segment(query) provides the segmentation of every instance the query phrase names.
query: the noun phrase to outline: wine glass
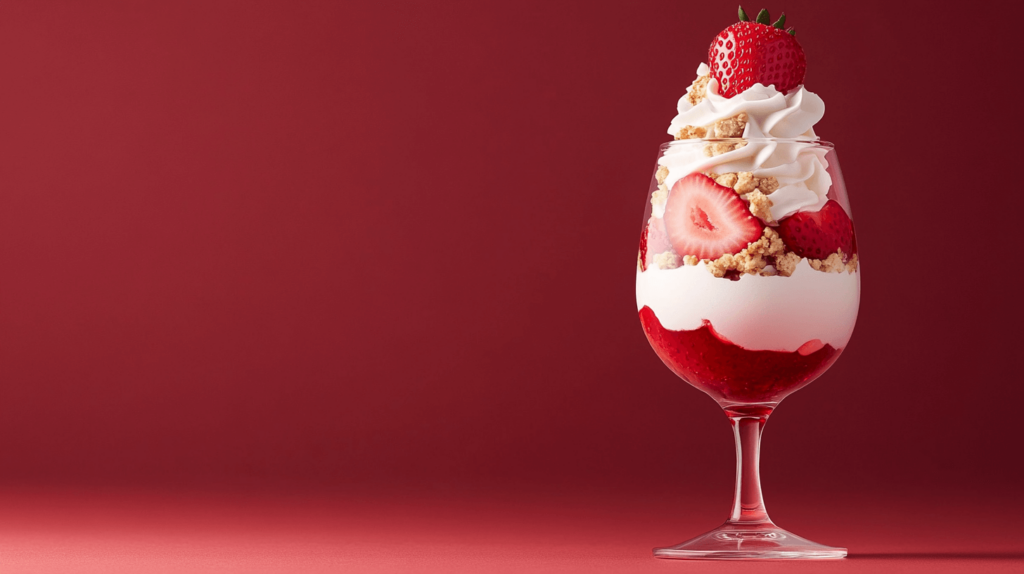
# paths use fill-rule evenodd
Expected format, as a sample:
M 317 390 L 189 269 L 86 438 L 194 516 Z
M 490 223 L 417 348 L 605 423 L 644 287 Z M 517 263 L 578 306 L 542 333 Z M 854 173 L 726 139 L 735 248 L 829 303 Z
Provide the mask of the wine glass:
M 785 397 L 813 381 L 834 363 L 852 336 L 859 303 L 860 271 L 849 203 L 833 144 L 815 139 L 688 139 L 663 144 L 647 202 L 637 273 L 637 297 L 640 320 L 651 346 L 666 365 L 683 380 L 708 394 L 723 408 L 732 425 L 737 451 L 736 487 L 731 514 L 722 526 L 675 546 L 653 550 L 661 558 L 789 559 L 846 557 L 846 549 L 817 544 L 775 526 L 764 508 L 758 470 L 760 436 L 768 416 Z

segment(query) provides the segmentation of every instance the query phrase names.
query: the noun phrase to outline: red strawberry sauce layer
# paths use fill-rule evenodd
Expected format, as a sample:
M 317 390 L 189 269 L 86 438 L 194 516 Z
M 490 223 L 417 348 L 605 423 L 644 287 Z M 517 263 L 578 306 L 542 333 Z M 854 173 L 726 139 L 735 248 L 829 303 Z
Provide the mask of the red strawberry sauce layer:
M 777 402 L 789 394 L 814 380 L 836 360 L 842 351 L 827 344 L 812 353 L 802 356 L 799 352 L 755 351 L 745 349 L 725 340 L 716 333 L 706 319 L 702 326 L 694 330 L 673 331 L 664 328 L 652 310 L 644 305 L 639 314 L 644 330 L 653 348 L 666 365 L 681 378 L 720 401 L 735 403 L 760 403 Z

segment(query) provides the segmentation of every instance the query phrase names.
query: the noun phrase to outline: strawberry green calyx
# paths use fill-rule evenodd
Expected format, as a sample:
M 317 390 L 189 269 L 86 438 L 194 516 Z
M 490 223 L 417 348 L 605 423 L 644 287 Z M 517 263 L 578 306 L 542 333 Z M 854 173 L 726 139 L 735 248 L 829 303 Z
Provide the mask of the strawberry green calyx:
M 769 25 L 770 19 L 769 13 L 766 9 L 762 9 L 758 14 L 755 20 L 756 23 L 765 25 Z M 784 12 L 771 26 L 781 30 L 785 28 L 786 16 Z M 738 11 L 738 17 L 740 22 L 748 22 L 751 20 L 740 5 Z M 795 29 L 791 27 L 784 30 L 792 36 L 795 36 Z

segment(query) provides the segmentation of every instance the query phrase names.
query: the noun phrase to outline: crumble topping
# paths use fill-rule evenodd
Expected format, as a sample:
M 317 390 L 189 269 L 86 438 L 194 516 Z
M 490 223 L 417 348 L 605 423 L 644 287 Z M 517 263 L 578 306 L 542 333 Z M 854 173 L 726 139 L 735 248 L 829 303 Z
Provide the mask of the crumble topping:
M 735 116 L 716 121 L 714 124 L 704 127 L 687 125 L 678 132 L 675 139 L 716 138 L 740 138 L 743 134 L 749 118 L 744 111 Z M 737 142 L 716 142 L 707 144 L 704 149 L 704 154 L 709 157 L 723 154 L 745 146 L 745 141 Z
M 756 179 L 751 172 L 739 172 L 737 175 L 737 183 L 733 186 L 736 192 L 742 195 L 751 192 L 757 188 L 757 183 Z
M 715 137 L 722 138 L 737 138 L 742 136 L 748 120 L 746 112 L 742 112 L 735 116 L 716 121 L 714 125 L 715 133 Z
M 808 259 L 809 265 L 814 269 L 822 272 L 833 273 L 839 273 L 845 271 L 850 274 L 858 270 L 859 264 L 859 259 L 857 254 L 852 255 L 844 264 L 843 260 L 845 259 L 844 254 L 841 249 L 822 260 Z
M 716 176 L 712 174 L 713 178 L 719 185 L 723 185 L 724 187 L 733 188 L 737 184 L 738 178 L 736 173 L 728 173 L 722 175 Z
M 651 265 L 664 270 L 675 269 L 684 265 L 694 266 L 703 261 L 707 270 L 718 278 L 730 277 L 734 279 L 743 274 L 790 277 L 803 258 L 795 253 L 786 251 L 786 247 L 778 233 L 772 228 L 766 227 L 762 237 L 737 254 L 726 254 L 714 260 L 706 259 L 702 260 L 693 255 L 678 256 L 672 249 L 652 256 Z M 830 273 L 853 272 L 857 271 L 859 264 L 858 254 L 854 254 L 845 264 L 843 252 L 839 250 L 823 260 L 808 259 L 809 266 L 816 271 Z M 638 269 L 644 271 L 643 265 L 638 254 Z
M 757 186 L 760 191 L 766 195 L 770 194 L 779 189 L 779 183 L 776 177 L 772 176 L 761 178 L 757 178 Z
M 775 262 L 775 267 L 778 275 L 787 277 L 791 276 L 802 257 L 792 252 L 789 252 L 776 257 Z
M 707 144 L 704 149 L 704 156 L 712 157 L 726 153 L 746 146 L 746 141 L 739 141 L 737 142 L 716 142 Z
M 835 253 L 833 253 L 823 260 L 813 259 L 808 259 L 808 262 L 813 269 L 824 272 L 831 273 L 833 272 L 838 273 L 846 270 L 846 265 L 843 261 L 842 252 L 843 251 L 839 250 Z
M 707 129 L 703 127 L 686 125 L 676 134 L 675 139 L 679 140 L 688 139 L 695 139 L 704 138 L 707 134 Z
M 765 269 L 771 263 L 767 258 L 774 260 L 785 252 L 785 246 L 781 238 L 773 228 L 766 227 L 761 238 L 751 243 L 743 250 L 736 254 L 726 254 L 715 260 L 705 260 L 705 266 L 716 277 L 724 277 L 728 271 L 750 274 L 773 274 L 773 272 Z
M 852 255 L 846 263 L 843 262 L 844 255 L 841 249 L 822 260 L 812 259 L 808 259 L 808 262 L 813 269 L 823 272 L 833 273 L 831 272 L 839 273 L 845 271 L 850 274 L 858 270 L 859 263 L 859 259 L 857 254 Z
M 705 260 L 705 267 L 716 277 L 720 278 L 724 277 L 727 271 L 735 269 L 733 258 L 733 255 L 727 254 L 713 261 L 709 260 Z
M 669 171 L 667 167 L 663 165 L 658 167 L 656 174 L 656 179 L 659 184 L 663 184 L 667 178 Z
M 741 196 L 756 190 L 766 195 L 771 194 L 779 188 L 779 184 L 777 178 L 773 176 L 764 177 L 762 178 L 753 176 L 752 172 L 743 172 L 718 174 L 710 172 L 705 174 L 714 180 L 719 184 L 733 189 Z
M 859 264 L 858 254 L 854 254 L 849 260 L 846 265 L 846 270 L 849 274 L 857 271 Z
M 653 261 L 656 266 L 660 269 L 674 269 L 680 266 L 680 262 L 678 257 L 674 251 L 665 251 L 667 252 L 660 253 L 654 256 Z
M 667 186 L 662 182 L 652 194 L 651 199 L 652 206 L 656 209 L 663 208 L 667 202 L 668 190 Z
M 690 104 L 695 106 L 705 98 L 707 86 L 710 80 L 710 75 L 698 76 L 688 89 L 685 98 Z
M 769 224 L 775 223 L 770 210 L 774 203 L 762 192 L 755 189 L 744 197 L 749 203 L 749 207 L 751 214 Z

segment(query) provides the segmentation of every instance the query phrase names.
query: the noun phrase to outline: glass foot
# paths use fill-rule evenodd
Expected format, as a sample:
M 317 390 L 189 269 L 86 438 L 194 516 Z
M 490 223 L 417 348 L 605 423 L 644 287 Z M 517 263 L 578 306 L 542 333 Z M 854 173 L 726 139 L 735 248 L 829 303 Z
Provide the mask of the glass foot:
M 772 524 L 742 525 L 727 523 L 718 528 L 672 547 L 654 549 L 654 556 L 659 558 L 678 559 L 835 559 L 847 557 L 847 550 L 843 548 L 831 547 L 815 543 L 781 529 Z

